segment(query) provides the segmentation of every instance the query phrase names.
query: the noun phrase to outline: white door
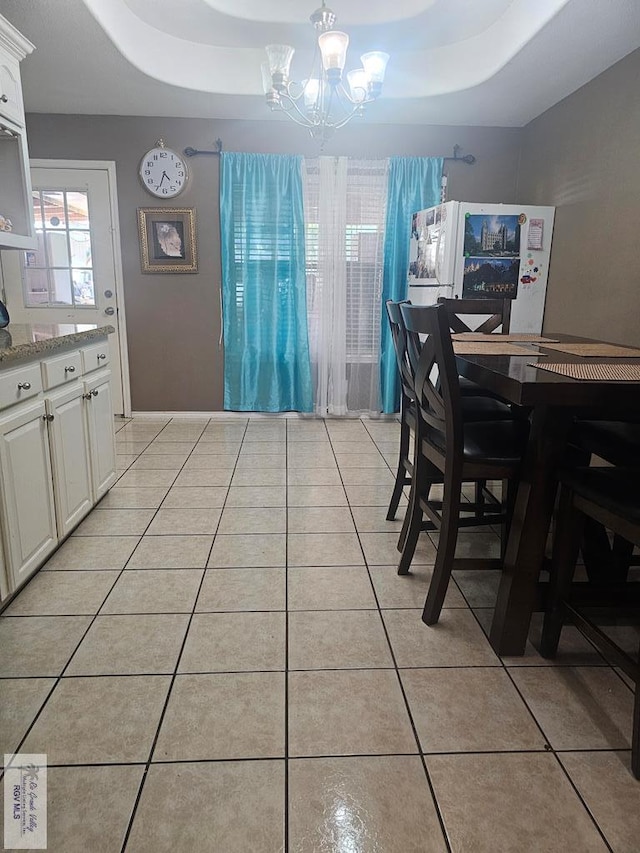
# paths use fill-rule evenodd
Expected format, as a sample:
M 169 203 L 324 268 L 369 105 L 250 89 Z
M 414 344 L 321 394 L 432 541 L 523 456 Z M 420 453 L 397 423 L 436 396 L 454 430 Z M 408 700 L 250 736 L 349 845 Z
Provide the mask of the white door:
M 32 166 L 31 172 L 33 191 L 33 213 L 38 244 L 35 250 L 3 253 L 2 262 L 5 294 L 11 323 L 46 324 L 113 325 L 117 332 L 109 337 L 112 374 L 112 392 L 115 414 L 126 414 L 123 387 L 129 386 L 123 371 L 122 355 L 124 351 L 120 337 L 124 332 L 122 307 L 118 303 L 118 257 L 114 237 L 118 232 L 114 217 L 114 191 L 110 170 L 106 168 L 72 168 Z

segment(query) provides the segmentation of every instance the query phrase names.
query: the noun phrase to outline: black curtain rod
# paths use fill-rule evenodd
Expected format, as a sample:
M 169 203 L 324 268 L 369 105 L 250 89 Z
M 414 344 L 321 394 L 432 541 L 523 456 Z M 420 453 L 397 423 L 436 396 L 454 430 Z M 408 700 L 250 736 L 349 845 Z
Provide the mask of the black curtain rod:
M 222 152 L 222 140 L 219 138 L 215 140 L 216 150 L 201 150 L 190 147 L 184 148 L 184 154 L 189 157 L 200 155 L 219 156 Z M 456 162 L 464 162 L 465 164 L 472 165 L 476 162 L 475 156 L 471 154 L 460 156 L 461 146 L 455 144 L 453 151 L 453 156 L 442 157 L 443 161 Z
M 198 155 L 202 155 L 219 156 L 222 152 L 222 141 L 220 137 L 215 140 L 216 150 L 201 150 L 190 147 L 185 148 L 183 152 L 186 156 L 191 157 Z

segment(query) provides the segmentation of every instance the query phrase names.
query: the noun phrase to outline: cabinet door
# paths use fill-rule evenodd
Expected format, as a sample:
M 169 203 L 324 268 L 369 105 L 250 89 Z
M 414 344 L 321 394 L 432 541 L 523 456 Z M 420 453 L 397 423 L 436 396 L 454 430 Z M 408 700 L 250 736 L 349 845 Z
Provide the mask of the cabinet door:
M 87 402 L 86 409 L 89 428 L 89 440 L 94 502 L 98 501 L 116 481 L 115 433 L 113 408 L 110 387 L 110 371 L 103 371 L 95 374 L 89 382 L 85 382 L 86 395 L 91 395 Z
M 11 590 L 16 589 L 42 564 L 57 544 L 57 536 L 51 473 L 51 466 L 44 400 L 17 406 L 0 420 L 0 469 L 3 487 L 1 492 L 2 522 L 7 569 Z
M 84 386 L 78 381 L 74 386 L 51 394 L 46 401 L 47 409 L 50 418 L 49 429 L 58 530 L 61 538 L 70 532 L 89 511 L 93 504 L 92 495 L 87 424 L 84 411 L 87 404 L 84 398 Z
M 24 117 L 19 69 L 19 65 L 0 51 L 0 116 L 20 125 L 24 125 Z

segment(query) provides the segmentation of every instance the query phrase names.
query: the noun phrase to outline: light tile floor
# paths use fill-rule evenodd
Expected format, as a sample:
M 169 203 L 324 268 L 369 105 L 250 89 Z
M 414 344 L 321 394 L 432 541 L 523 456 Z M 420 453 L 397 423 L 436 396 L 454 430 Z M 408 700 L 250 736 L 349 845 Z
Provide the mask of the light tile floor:
M 395 575 L 397 522 L 385 521 L 398 436 L 395 422 L 247 418 L 235 420 L 138 420 L 116 423 L 120 480 L 0 618 L 0 745 L 3 751 L 46 752 L 49 760 L 49 850 L 53 853 L 273 853 L 415 853 L 427 851 L 637 851 L 640 847 L 640 785 L 629 774 L 632 691 L 574 630 L 566 629 L 557 661 L 545 661 L 535 650 L 541 620 L 536 616 L 525 657 L 500 660 L 486 639 L 499 574 L 458 571 L 439 624 L 428 628 L 419 619 L 436 544 L 424 535 L 411 577 Z M 461 535 L 460 554 L 494 554 L 498 536 L 486 529 Z

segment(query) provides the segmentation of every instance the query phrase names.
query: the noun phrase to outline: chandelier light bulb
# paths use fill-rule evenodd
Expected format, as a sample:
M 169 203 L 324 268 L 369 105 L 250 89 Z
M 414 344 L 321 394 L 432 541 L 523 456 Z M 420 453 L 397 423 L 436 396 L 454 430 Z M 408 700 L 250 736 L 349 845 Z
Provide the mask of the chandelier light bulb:
M 286 45 L 271 44 L 265 48 L 269 65 L 269 69 L 271 74 L 273 88 L 277 91 L 283 90 L 288 82 L 291 62 L 295 51 L 293 47 Z
M 331 31 L 321 34 L 318 38 L 318 44 L 322 57 L 323 67 L 326 73 L 328 81 L 332 83 L 336 83 L 340 81 L 346 60 L 346 54 L 349 42 L 349 37 L 346 33 L 338 31 Z
M 349 86 L 351 98 L 354 102 L 359 104 L 365 101 L 367 97 L 369 86 L 369 79 L 364 69 L 360 68 L 355 70 L 350 71 L 347 75 L 347 79 Z

